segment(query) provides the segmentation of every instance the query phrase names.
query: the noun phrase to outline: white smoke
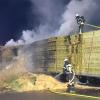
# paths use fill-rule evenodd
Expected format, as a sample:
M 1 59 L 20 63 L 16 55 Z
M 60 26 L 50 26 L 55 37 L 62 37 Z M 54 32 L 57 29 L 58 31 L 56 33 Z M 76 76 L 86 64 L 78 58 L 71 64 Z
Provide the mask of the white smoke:
M 12 39 L 5 44 L 5 46 L 11 46 L 24 45 L 31 44 L 31 43 L 39 40 L 46 39 L 54 35 L 52 34 L 48 34 L 48 29 L 47 25 L 45 26 L 39 26 L 38 30 L 37 31 L 31 30 L 27 30 L 22 32 L 22 35 L 18 41 L 15 41 Z
M 35 5 L 35 9 L 32 8 L 35 13 L 37 13 L 41 16 L 40 19 L 40 25 L 36 28 L 33 30 L 27 30 L 22 32 L 22 34 L 21 38 L 17 41 L 16 42 L 12 39 L 6 43 L 6 46 L 12 45 L 27 44 L 31 43 L 35 41 L 47 38 L 53 36 L 63 35 L 68 34 L 71 32 L 76 29 L 77 25 L 76 26 L 75 14 L 78 13 L 83 16 L 85 16 L 87 22 L 88 21 L 89 21 L 93 15 L 95 11 L 96 11 L 98 6 L 95 0 L 71 0 L 69 4 L 66 5 L 66 7 L 65 12 L 61 10 L 65 8 L 61 5 L 59 4 L 61 3 L 57 1 L 59 0 L 31 0 L 34 5 Z M 58 16 L 60 12 L 60 14 L 63 14 L 59 16 Z M 58 5 L 60 6 L 55 6 Z
M 75 14 L 77 13 L 81 15 L 81 16 L 85 16 L 87 22 L 88 21 L 90 20 L 94 13 L 97 8 L 97 4 L 96 4 L 95 0 L 71 0 L 71 1 L 67 6 L 66 4 L 66 9 L 63 15 L 62 16 L 62 23 L 60 27 L 60 30 L 59 28 L 57 35 L 58 33 L 61 34 L 69 34 L 70 32 L 74 30 L 75 32 L 76 26 L 77 26 L 75 20 L 76 22 L 75 18 Z

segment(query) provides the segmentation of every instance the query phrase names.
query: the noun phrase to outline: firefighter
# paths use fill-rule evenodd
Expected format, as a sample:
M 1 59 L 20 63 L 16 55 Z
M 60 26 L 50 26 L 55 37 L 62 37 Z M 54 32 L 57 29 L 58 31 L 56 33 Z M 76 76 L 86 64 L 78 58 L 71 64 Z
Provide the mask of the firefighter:
M 68 59 L 64 59 L 64 63 L 63 70 L 63 74 L 67 74 L 65 73 L 68 72 L 68 64 L 70 64 Z
M 72 70 L 72 67 L 68 59 L 65 59 L 64 62 L 63 72 L 65 79 L 65 80 L 69 82 L 71 78 L 72 73 L 71 68 Z
M 79 16 L 81 15 L 77 14 L 76 14 L 75 18 L 76 16 L 77 24 L 79 25 L 79 29 L 80 35 L 83 31 L 83 27 L 84 27 L 85 20 L 84 16 Z
M 72 65 L 70 64 L 68 59 L 65 59 L 64 61 L 64 65 L 63 72 L 65 75 L 66 79 L 68 82 L 67 88 L 68 86 L 67 92 L 71 92 L 71 93 L 75 92 L 75 91 L 74 83 L 75 75 Z
M 69 81 L 68 82 L 68 87 L 67 85 L 68 89 L 68 92 L 73 93 L 75 92 L 75 86 L 74 88 L 75 81 L 74 83 L 75 79 L 75 74 L 73 68 L 71 64 L 66 65 L 68 66 L 68 73 L 69 71 L 68 77 Z
M 72 65 L 70 64 L 67 65 L 67 70 L 69 73 L 68 78 L 70 83 L 72 76 Z

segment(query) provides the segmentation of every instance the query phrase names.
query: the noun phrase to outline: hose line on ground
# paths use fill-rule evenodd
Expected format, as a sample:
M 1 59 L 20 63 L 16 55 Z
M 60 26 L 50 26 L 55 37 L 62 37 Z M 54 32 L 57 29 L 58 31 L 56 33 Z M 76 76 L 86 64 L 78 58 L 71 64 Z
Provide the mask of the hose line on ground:
M 79 97 L 88 98 L 100 100 L 100 97 L 90 96 L 78 94 L 72 93 L 65 93 L 59 92 L 52 90 L 48 90 L 52 93 L 61 95 L 70 96 L 74 96 Z
M 70 80 L 68 84 L 71 85 L 73 82 L 75 78 L 75 74 L 74 70 L 72 71 L 73 75 L 72 79 Z

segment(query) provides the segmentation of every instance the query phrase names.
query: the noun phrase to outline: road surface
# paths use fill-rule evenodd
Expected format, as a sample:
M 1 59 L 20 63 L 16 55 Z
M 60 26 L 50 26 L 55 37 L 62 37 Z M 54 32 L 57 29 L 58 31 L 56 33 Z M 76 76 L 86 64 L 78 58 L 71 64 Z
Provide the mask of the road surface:
M 27 93 L 4 93 L 0 94 L 0 100 L 98 100 L 96 99 L 90 99 L 92 98 L 89 99 L 80 97 L 70 96 L 61 95 L 55 94 L 48 92 L 31 92 Z

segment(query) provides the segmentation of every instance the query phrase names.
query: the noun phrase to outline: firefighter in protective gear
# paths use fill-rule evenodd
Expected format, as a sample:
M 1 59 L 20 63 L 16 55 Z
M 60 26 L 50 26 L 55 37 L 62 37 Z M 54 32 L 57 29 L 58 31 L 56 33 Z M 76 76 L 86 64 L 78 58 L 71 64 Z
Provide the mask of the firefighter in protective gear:
M 74 83 L 75 79 L 75 74 L 73 68 L 71 64 L 67 64 L 66 67 L 66 79 L 68 79 L 67 90 L 67 92 L 74 93 L 75 93 L 75 86 L 74 88 L 75 82 Z
M 73 73 L 72 70 L 72 66 L 73 65 L 69 64 L 67 65 L 68 77 L 69 83 L 71 81 Z
M 64 65 L 65 65 L 64 68 L 63 72 L 66 76 L 66 79 L 69 83 L 72 78 L 72 73 L 73 75 L 72 70 L 72 66 L 67 60 Z
M 64 62 L 63 73 L 65 76 L 67 81 L 70 81 L 72 76 L 72 65 L 70 64 L 68 59 L 65 59 Z
M 67 71 L 68 67 L 68 64 L 70 64 L 68 60 L 69 59 L 64 59 L 63 73 L 65 74 L 69 71 Z
M 84 16 L 79 16 L 79 14 L 75 14 L 77 15 L 75 16 L 77 21 L 77 23 L 79 26 L 80 35 L 83 31 L 83 27 L 84 27 L 85 20 Z
M 71 64 L 69 64 L 68 67 L 69 72 L 68 77 L 69 81 L 68 82 L 68 86 L 67 84 L 68 89 L 67 92 L 74 93 L 75 93 L 75 73 Z

